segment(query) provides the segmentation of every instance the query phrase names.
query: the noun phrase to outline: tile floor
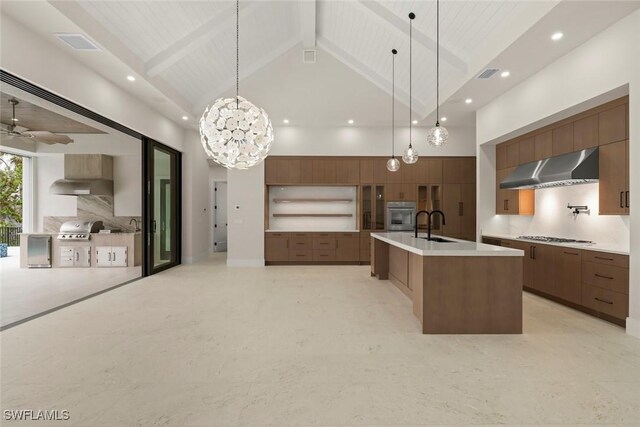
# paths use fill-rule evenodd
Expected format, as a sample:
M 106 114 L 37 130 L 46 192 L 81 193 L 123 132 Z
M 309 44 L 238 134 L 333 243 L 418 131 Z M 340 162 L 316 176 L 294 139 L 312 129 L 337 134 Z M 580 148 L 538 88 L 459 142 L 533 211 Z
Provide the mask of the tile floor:
M 0 325 L 4 326 L 67 303 L 136 278 L 141 276 L 141 267 L 117 268 L 110 269 L 76 268 L 28 269 L 19 267 L 19 247 L 9 247 L 8 257 L 0 258 Z
M 516 336 L 424 336 L 418 333 L 418 323 L 411 313 L 410 302 L 391 283 L 370 278 L 368 267 L 311 267 L 227 268 L 219 256 L 203 263 L 175 268 L 0 333 L 1 376 L 0 409 L 54 409 L 70 411 L 70 420 L 54 422 L 61 426 L 237 426 L 528 425 L 640 425 L 640 341 L 625 335 L 623 329 L 526 293 L 524 300 L 524 334 Z M 1 422 L 8 426 L 47 425 L 41 422 Z

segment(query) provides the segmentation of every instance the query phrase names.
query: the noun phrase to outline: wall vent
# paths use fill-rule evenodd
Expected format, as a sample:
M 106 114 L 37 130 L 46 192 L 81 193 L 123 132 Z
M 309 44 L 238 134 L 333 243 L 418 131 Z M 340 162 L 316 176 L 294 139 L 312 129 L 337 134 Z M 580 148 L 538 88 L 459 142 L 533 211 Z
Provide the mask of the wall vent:
M 475 78 L 480 79 L 488 79 L 492 77 L 493 75 L 499 71 L 499 69 L 495 68 L 488 68 L 484 70 Z
M 316 63 L 316 58 L 317 60 L 316 54 L 316 50 L 314 49 L 304 49 L 303 52 L 303 63 L 313 64 Z
M 97 50 L 101 50 L 98 46 L 83 34 L 79 33 L 54 33 L 54 35 L 75 50 L 84 51 Z

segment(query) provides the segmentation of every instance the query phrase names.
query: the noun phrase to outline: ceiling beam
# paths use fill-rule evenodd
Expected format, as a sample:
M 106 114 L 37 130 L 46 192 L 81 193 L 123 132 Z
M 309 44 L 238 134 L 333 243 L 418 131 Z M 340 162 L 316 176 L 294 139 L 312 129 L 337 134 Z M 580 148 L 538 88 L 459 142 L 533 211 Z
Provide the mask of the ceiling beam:
M 401 18 L 377 1 L 361 0 L 355 2 L 360 5 L 376 17 L 408 37 L 409 36 L 408 23 L 408 19 Z M 465 75 L 467 74 L 467 65 L 465 61 L 441 45 L 440 48 L 440 55 L 441 59 L 447 62 L 453 67 Z M 425 48 L 436 54 L 437 44 L 433 39 L 414 28 L 413 35 L 414 40 Z
M 236 3 L 225 8 L 218 14 L 200 26 L 155 55 L 145 63 L 145 71 L 148 76 L 153 77 L 161 73 L 204 44 L 211 40 L 224 31 L 227 31 L 231 25 L 235 24 Z M 241 17 L 245 17 L 255 11 L 263 2 L 251 2 L 249 3 L 241 3 L 239 8 Z
M 299 1 L 302 46 L 306 49 L 310 49 L 315 48 L 316 44 L 316 0 Z
M 316 38 L 319 46 L 345 64 L 360 75 L 391 96 L 392 92 L 392 83 L 386 78 L 380 75 L 368 66 L 357 59 L 352 55 L 320 35 Z M 395 96 L 400 102 L 408 108 L 409 106 L 409 93 L 402 89 L 397 87 L 395 89 Z M 427 109 L 425 105 L 414 97 L 412 108 L 417 115 L 422 116 Z
M 240 82 L 268 65 L 282 56 L 292 49 L 300 45 L 299 37 L 295 37 L 286 41 L 274 49 L 270 50 L 269 54 L 262 58 L 253 62 L 247 66 L 242 66 L 240 70 Z M 208 104 L 212 101 L 222 96 L 235 87 L 236 78 L 235 74 L 227 79 L 221 84 L 204 94 L 194 104 L 196 109 L 192 113 L 197 117 L 199 117 Z M 240 94 L 242 97 L 242 84 L 240 84 Z M 231 96 L 235 97 L 235 93 Z

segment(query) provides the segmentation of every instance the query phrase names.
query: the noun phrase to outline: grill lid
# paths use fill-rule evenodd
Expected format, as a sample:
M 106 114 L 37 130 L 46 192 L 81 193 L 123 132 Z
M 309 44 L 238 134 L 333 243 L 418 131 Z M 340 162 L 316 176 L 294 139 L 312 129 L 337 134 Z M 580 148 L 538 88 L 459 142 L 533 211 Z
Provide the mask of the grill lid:
M 60 231 L 61 235 L 63 233 L 69 234 L 70 233 L 83 233 L 87 234 L 92 233 L 97 233 L 100 229 L 104 228 L 102 221 L 82 220 L 73 220 L 65 222 L 61 225 Z

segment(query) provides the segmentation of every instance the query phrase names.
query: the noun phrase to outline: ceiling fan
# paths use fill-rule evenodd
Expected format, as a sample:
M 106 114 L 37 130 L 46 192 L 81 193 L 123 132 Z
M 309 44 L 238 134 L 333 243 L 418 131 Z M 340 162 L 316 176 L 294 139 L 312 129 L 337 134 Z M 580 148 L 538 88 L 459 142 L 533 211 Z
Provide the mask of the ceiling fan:
M 16 125 L 17 121 L 15 109 L 17 104 L 19 104 L 19 101 L 15 99 L 9 99 L 8 103 L 12 104 L 12 110 L 13 112 L 11 122 L 6 128 L 0 129 L 0 133 L 12 137 L 26 138 L 35 142 L 39 142 L 51 145 L 52 144 L 68 144 L 73 142 L 74 140 L 65 135 L 60 135 L 47 131 L 30 131 L 26 128 Z

